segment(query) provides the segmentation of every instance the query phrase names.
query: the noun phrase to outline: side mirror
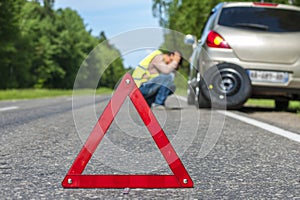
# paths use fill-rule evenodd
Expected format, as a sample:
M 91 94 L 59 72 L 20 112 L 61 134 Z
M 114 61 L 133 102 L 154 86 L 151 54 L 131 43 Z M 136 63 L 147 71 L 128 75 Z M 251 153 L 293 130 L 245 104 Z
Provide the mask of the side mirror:
M 193 45 L 196 41 L 196 37 L 190 34 L 189 34 L 187 35 L 186 35 L 184 39 L 184 43 L 188 45 Z
M 184 43 L 188 45 L 192 45 L 194 49 L 197 43 L 197 39 L 196 36 L 189 34 L 187 35 L 186 35 L 184 39 Z

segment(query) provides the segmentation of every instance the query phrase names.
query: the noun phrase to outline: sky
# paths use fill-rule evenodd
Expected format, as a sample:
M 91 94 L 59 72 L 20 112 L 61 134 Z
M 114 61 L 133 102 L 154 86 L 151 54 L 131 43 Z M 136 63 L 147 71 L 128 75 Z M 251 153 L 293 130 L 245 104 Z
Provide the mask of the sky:
M 123 44 L 126 41 L 120 41 L 120 37 L 127 41 L 139 39 L 132 36 L 126 38 L 122 37 L 129 32 L 134 33 L 135 37 L 139 33 L 140 29 L 149 28 L 159 28 L 159 22 L 158 18 L 154 18 L 152 14 L 152 0 L 82 0 L 55 0 L 55 9 L 69 7 L 77 11 L 82 18 L 87 26 L 87 30 L 92 30 L 93 36 L 99 36 L 100 31 L 104 31 L 108 40 L 116 41 Z M 130 52 L 121 52 L 124 62 L 125 67 L 132 66 L 136 66 L 141 59 L 149 53 L 149 50 L 132 50 L 131 48 Z M 156 36 L 157 44 L 153 44 L 158 47 L 161 41 L 158 36 Z M 119 44 L 113 44 L 118 48 Z M 144 39 L 150 35 L 147 35 L 143 37 Z M 145 32 L 141 31 L 143 35 Z

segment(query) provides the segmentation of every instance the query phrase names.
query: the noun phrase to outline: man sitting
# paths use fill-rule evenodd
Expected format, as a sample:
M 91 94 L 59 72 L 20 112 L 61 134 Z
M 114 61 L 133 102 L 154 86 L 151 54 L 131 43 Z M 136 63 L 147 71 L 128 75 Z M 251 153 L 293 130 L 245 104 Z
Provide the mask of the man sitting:
M 176 88 L 174 83 L 174 79 L 175 75 L 174 72 L 178 69 L 182 59 L 180 52 L 176 51 L 174 52 L 164 53 L 160 50 L 156 50 L 150 54 L 144 59 L 141 61 L 134 71 L 132 75 L 136 83 L 147 102 L 150 107 L 164 108 L 166 99 L 169 95 L 173 94 Z

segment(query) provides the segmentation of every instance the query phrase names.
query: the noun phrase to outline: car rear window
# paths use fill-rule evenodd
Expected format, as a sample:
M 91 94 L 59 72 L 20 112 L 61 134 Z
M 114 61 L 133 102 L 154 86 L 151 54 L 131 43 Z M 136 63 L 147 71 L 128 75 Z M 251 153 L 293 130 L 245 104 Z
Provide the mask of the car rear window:
M 239 28 L 243 28 L 259 30 L 267 31 L 272 32 L 300 32 L 300 25 L 299 21 L 300 17 L 300 13 L 299 11 L 283 9 L 266 8 L 260 7 L 229 7 L 227 8 L 223 8 L 218 23 L 220 25 Z

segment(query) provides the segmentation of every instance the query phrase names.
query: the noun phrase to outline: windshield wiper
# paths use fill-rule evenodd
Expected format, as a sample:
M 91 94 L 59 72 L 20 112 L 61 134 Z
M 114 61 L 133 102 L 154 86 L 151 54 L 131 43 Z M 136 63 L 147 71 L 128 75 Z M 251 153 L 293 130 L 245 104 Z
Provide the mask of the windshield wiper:
M 233 25 L 236 27 L 242 27 L 255 29 L 264 30 L 266 31 L 269 30 L 269 27 L 265 25 L 258 24 L 246 23 L 237 23 Z

